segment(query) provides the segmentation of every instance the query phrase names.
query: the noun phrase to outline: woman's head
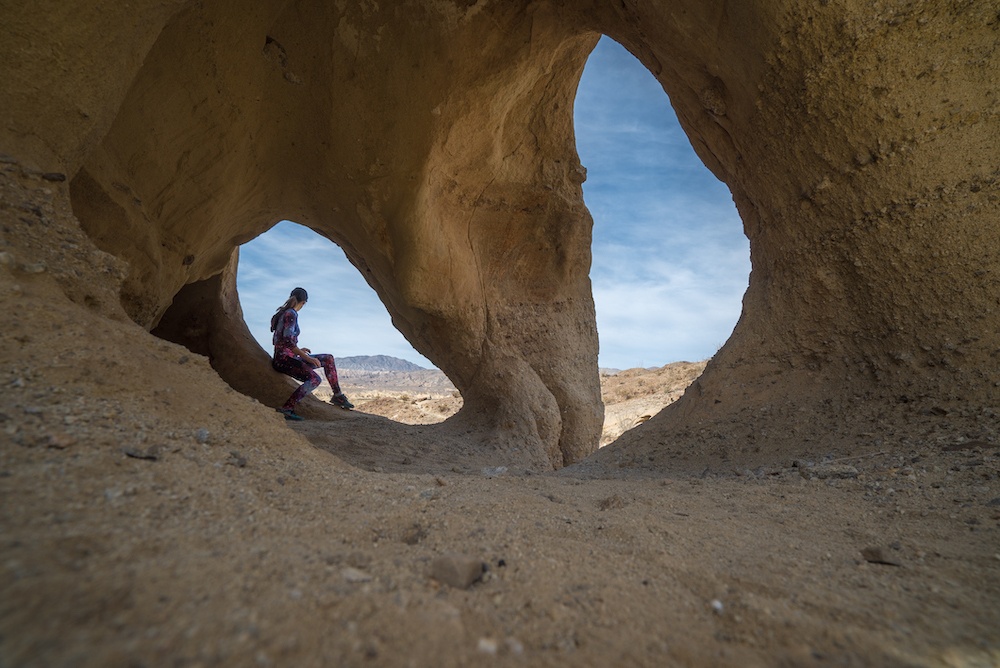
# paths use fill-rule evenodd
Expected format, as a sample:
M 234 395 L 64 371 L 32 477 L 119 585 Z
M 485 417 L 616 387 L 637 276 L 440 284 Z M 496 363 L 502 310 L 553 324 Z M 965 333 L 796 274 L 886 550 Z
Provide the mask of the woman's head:
M 286 302 L 277 308 L 275 313 L 272 317 L 271 322 L 271 332 L 275 331 L 282 313 L 289 309 L 299 310 L 308 300 L 308 293 L 304 288 L 296 287 L 291 292 L 289 297 Z

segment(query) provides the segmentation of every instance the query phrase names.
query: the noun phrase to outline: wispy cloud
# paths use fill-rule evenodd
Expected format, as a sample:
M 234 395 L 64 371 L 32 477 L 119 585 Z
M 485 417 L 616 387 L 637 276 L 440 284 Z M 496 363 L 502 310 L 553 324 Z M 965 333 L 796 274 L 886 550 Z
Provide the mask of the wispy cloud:
M 589 173 L 583 195 L 595 221 L 591 272 L 601 346 L 599 365 L 606 367 L 658 366 L 672 361 L 704 359 L 713 355 L 729 336 L 739 316 L 749 272 L 749 247 L 729 192 L 697 158 L 660 85 L 625 48 L 603 37 L 587 64 L 577 95 L 575 124 L 579 154 Z M 305 287 L 310 295 L 308 306 L 300 313 L 303 345 L 338 356 L 388 354 L 431 367 L 395 329 L 381 301 L 337 246 L 304 227 L 284 222 L 242 247 L 238 283 L 242 306 L 249 329 L 266 350 L 270 350 L 269 317 L 295 286 Z
M 656 366 L 679 360 L 699 360 L 712 356 L 729 336 L 739 316 L 749 273 L 749 245 L 728 189 L 711 174 L 695 154 L 658 82 L 620 45 L 603 37 L 587 64 L 576 98 L 575 119 L 578 152 L 589 176 L 584 185 L 585 200 L 594 219 L 592 279 L 601 348 L 600 365 L 608 367 Z

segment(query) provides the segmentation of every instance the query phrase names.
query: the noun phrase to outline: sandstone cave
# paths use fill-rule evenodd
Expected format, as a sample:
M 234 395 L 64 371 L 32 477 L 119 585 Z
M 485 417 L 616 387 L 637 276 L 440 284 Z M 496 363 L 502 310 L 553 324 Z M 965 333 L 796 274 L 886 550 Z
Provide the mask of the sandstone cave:
M 0 7 L 0 290 L 5 316 L 0 415 L 1 534 L 0 664 L 45 665 L 467 665 L 495 659 L 498 665 L 829 665 L 991 665 L 1000 657 L 996 528 L 1000 318 L 1000 38 L 1000 18 L 991 2 L 722 0 L 139 0 L 90 2 L 7 2 Z M 589 281 L 592 221 L 582 198 L 583 173 L 573 138 L 573 96 L 587 57 L 602 34 L 625 46 L 662 85 L 699 158 L 731 191 L 751 246 L 751 276 L 734 333 L 679 402 L 597 452 L 602 419 L 594 306 Z M 246 330 L 235 290 L 236 249 L 282 219 L 296 220 L 342 248 L 415 348 L 453 379 L 466 403 L 459 416 L 433 428 L 411 429 L 307 406 L 305 427 L 293 430 L 272 410 L 289 389 Z M 821 458 L 853 464 L 813 475 L 807 463 Z
M 618 457 L 651 443 L 679 443 L 695 428 L 711 436 L 715 424 L 743 427 L 743 446 L 720 441 L 714 446 L 722 457 L 754 456 L 753 439 L 768 423 L 806 410 L 817 429 L 872 419 L 872 404 L 887 412 L 985 406 L 995 389 L 996 298 L 992 287 L 996 174 L 989 161 L 995 133 L 991 16 L 963 9 L 963 36 L 949 11 L 930 21 L 902 9 L 875 21 L 815 8 L 586 3 L 443 4 L 421 11 L 421 32 L 386 8 L 339 9 L 306 2 L 287 8 L 263 6 L 233 27 L 225 7 L 184 4 L 153 10 L 127 40 L 89 39 L 87 22 L 57 43 L 87 76 L 60 74 L 44 59 L 25 61 L 35 13 L 21 9 L 10 45 L 8 76 L 8 152 L 46 171 L 67 174 L 73 212 L 96 247 L 128 263 L 120 293 L 127 316 L 146 330 L 169 331 L 199 303 L 202 337 L 216 342 L 215 367 L 232 386 L 268 404 L 274 383 L 237 361 L 251 354 L 232 291 L 232 249 L 284 216 L 296 219 L 340 245 L 378 293 L 407 339 L 453 379 L 466 399 L 461 426 L 496 448 L 532 442 L 530 457 L 560 468 L 592 454 L 602 413 L 597 399 L 596 334 L 587 278 L 591 220 L 581 200 L 581 172 L 572 137 L 572 97 L 588 53 L 602 32 L 625 46 L 660 80 L 703 162 L 730 187 L 752 245 L 752 273 L 741 318 L 731 338 L 687 397 L 620 445 Z M 911 29 L 940 45 L 934 63 L 903 48 Z M 947 49 L 969 54 L 961 63 L 945 66 Z M 378 36 L 357 32 L 360 25 L 379 25 Z M 113 11 L 105 35 L 126 17 Z

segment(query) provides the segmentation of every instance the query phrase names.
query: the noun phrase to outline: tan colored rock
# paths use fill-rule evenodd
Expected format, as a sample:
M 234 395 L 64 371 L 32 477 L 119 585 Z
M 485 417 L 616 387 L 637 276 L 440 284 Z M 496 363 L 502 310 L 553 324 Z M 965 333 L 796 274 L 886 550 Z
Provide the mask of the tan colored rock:
M 432 561 L 430 571 L 431 577 L 442 583 L 458 589 L 467 589 L 482 577 L 485 570 L 482 560 L 460 554 L 450 553 L 439 556 Z
M 996 469 L 997 232 L 997 21 L 984 2 L 925 3 L 473 0 L 60 3 L 5 2 L 0 23 L 0 460 L 1 653 L 4 665 L 255 664 L 290 665 L 477 665 L 485 652 L 523 664 L 792 665 L 997 664 Z M 588 45 L 602 31 L 624 42 L 663 83 L 704 160 L 733 190 L 753 243 L 753 275 L 735 336 L 680 402 L 560 475 L 525 475 L 571 460 L 596 445 L 599 421 L 594 323 L 586 282 L 589 224 L 579 199 L 568 103 Z M 232 387 L 275 393 L 264 353 L 249 353 L 231 287 L 232 249 L 282 217 L 298 219 L 343 245 L 413 342 L 451 375 L 470 402 L 461 416 L 436 427 L 398 425 L 369 415 L 291 424 Z M 437 590 L 426 577 L 434 558 L 449 553 L 478 554 L 495 566 L 477 592 Z M 805 480 L 801 463 L 855 467 L 859 477 Z M 886 567 L 862 560 L 880 551 L 918 577 L 892 587 Z M 149 334 L 153 327 L 181 335 L 209 358 Z M 65 448 L 51 447 L 53 433 L 78 440 Z M 771 464 L 733 472 L 753 458 Z
M 600 32 L 619 40 L 660 80 L 702 160 L 731 188 L 751 242 L 753 269 L 741 319 L 732 337 L 685 397 L 612 448 L 614 456 L 653 456 L 703 430 L 727 458 L 797 447 L 813 432 L 847 421 L 856 432 L 880 410 L 898 412 L 929 402 L 956 404 L 975 415 L 996 393 L 998 233 L 998 68 L 996 15 L 984 5 L 832 6 L 777 1 L 743 4 L 691 2 L 460 2 L 340 3 L 274 0 L 247 7 L 230 3 L 93 3 L 71 14 L 36 2 L 5 9 L 0 75 L 5 97 L 1 149 L 25 169 L 68 175 L 71 188 L 57 188 L 97 247 L 127 263 L 120 294 L 125 313 L 146 330 L 179 325 L 169 312 L 175 297 L 199 310 L 215 367 L 234 386 L 272 404 L 278 391 L 263 356 L 249 345 L 226 271 L 235 248 L 285 217 L 299 221 L 340 245 L 387 305 L 395 323 L 418 350 L 447 372 L 465 397 L 465 409 L 441 429 L 511 457 L 555 467 L 580 460 L 596 448 L 602 421 L 596 361 L 598 343 L 589 280 L 591 221 L 581 198 L 582 169 L 573 142 L 572 105 L 579 74 Z M 798 434 L 776 427 L 809 412 Z

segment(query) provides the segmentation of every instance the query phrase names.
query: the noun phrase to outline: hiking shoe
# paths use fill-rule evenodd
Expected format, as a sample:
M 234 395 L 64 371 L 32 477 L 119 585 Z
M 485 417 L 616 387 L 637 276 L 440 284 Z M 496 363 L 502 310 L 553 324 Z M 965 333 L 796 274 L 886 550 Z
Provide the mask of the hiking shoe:
M 332 397 L 331 402 L 335 405 L 343 409 L 348 410 L 353 409 L 354 405 L 349 401 L 345 394 L 341 393 Z
M 295 421 L 303 421 L 305 418 L 297 414 L 291 409 L 280 408 L 276 410 L 280 413 L 283 414 L 286 420 Z

